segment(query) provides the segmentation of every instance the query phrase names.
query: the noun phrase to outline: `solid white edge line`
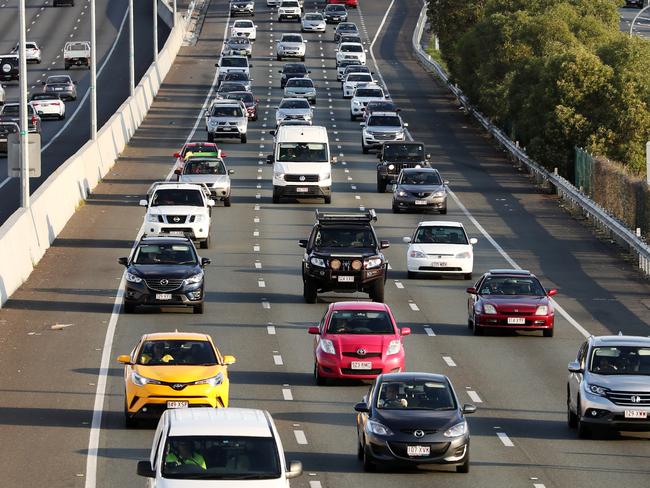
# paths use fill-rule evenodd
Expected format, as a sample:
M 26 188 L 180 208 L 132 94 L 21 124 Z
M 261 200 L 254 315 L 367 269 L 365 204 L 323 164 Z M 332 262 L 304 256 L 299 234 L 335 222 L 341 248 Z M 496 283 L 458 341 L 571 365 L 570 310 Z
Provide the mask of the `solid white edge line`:
M 122 307 L 126 272 L 124 272 L 118 288 L 106 333 L 98 377 L 88 445 L 86 464 L 85 488 L 96 488 L 96 483 L 99 442 L 106 391 L 106 386 L 111 356 L 112 345 L 120 313 Z M 144 221 L 132 246 L 132 253 L 143 232 Z M 225 39 L 230 19 L 230 13 L 228 13 L 224 35 Z M 126 14 L 120 28 L 121 32 L 126 18 Z M 210 93 L 214 88 L 215 78 Z M 114 48 L 109 53 L 107 60 L 112 52 Z
M 369 51 L 374 64 L 376 68 L 376 72 L 379 77 L 386 92 L 390 97 L 390 93 L 384 79 L 374 54 L 374 45 L 385 23 L 395 1 L 396 0 L 392 0 L 388 7 L 371 43 L 369 47 Z M 360 18 L 363 19 L 362 11 L 359 5 L 358 11 Z

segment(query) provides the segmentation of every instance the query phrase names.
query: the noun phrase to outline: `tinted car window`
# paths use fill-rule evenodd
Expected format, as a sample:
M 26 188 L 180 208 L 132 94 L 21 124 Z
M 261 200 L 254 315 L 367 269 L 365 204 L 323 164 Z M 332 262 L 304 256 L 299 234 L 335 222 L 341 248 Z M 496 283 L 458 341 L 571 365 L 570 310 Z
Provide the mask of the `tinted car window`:
M 203 206 L 203 201 L 201 192 L 198 190 L 172 189 L 160 189 L 154 193 L 151 206 L 170 205 L 202 206 Z
M 383 150 L 384 159 L 391 159 L 393 158 L 406 161 L 422 161 L 424 158 L 424 145 L 419 144 L 384 143 Z
M 52 76 L 47 78 L 46 83 L 47 84 L 66 84 L 71 82 L 70 78 L 66 76 Z
M 316 247 L 340 247 L 369 248 L 376 247 L 376 242 L 373 234 L 370 229 L 348 228 L 339 228 L 326 226 L 319 229 L 315 237 L 314 243 Z
M 414 240 L 414 243 L 429 243 L 452 244 L 467 244 L 468 242 L 464 231 L 459 227 L 437 226 L 423 226 L 419 227 Z
M 240 100 L 247 104 L 251 104 L 255 102 L 255 100 L 253 94 L 249 92 L 232 92 L 228 94 L 226 98 L 229 99 Z
M 145 341 L 138 353 L 137 364 L 151 366 L 180 365 L 214 365 L 219 364 L 212 345 L 208 341 L 192 340 L 152 340 L 150 341 Z
M 223 67 L 246 67 L 248 66 L 247 59 L 245 58 L 222 58 L 221 65 Z
M 540 296 L 545 295 L 544 290 L 538 280 L 532 277 L 511 277 L 493 276 L 485 279 L 480 288 L 479 293 L 483 295 L 517 295 Z
M 150 243 L 140 244 L 136 250 L 133 261 L 135 264 L 144 265 L 171 264 L 197 264 L 197 259 L 193 250 L 189 245 L 180 243 L 156 244 Z
M 333 334 L 393 334 L 395 331 L 392 323 L 387 313 L 382 311 L 334 311 L 330 319 L 327 332 Z
M 281 41 L 284 42 L 299 43 L 303 41 L 301 37 L 302 36 L 294 35 L 286 35 L 282 37 Z
M 430 171 L 414 172 L 409 171 L 403 173 L 399 184 L 414 185 L 426 185 L 430 186 L 435 185 L 441 185 L 442 183 L 438 173 Z
M 402 409 L 425 410 L 452 410 L 457 408 L 454 397 L 448 384 L 444 382 L 415 380 L 413 381 L 399 381 L 382 382 L 378 393 L 377 408 L 382 409 Z
M 650 375 L 650 348 L 646 347 L 632 346 L 615 346 L 611 347 L 594 347 L 591 354 L 591 358 L 589 364 L 589 371 L 593 373 L 604 375 Z
M 352 44 L 348 44 L 350 45 L 342 45 L 341 47 L 341 51 L 344 52 L 361 52 L 363 51 L 363 47 L 358 45 Z
M 216 106 L 212 108 L 211 115 L 213 117 L 243 117 L 244 115 L 240 107 L 224 106 Z
M 185 163 L 183 170 L 183 174 L 190 175 L 225 175 L 226 173 L 225 166 L 221 160 L 213 159 L 215 160 L 201 160 L 195 161 L 191 160 Z

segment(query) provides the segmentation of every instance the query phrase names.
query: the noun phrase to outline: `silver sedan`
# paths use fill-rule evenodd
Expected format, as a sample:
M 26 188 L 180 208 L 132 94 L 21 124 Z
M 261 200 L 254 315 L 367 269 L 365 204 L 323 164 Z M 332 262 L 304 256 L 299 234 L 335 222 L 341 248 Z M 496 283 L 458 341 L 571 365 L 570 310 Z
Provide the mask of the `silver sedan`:
M 291 98 L 305 98 L 313 104 L 316 104 L 316 94 L 317 94 L 315 86 L 313 82 L 310 78 L 293 78 L 288 80 L 284 89 L 284 96 Z
M 306 13 L 302 19 L 302 26 L 301 28 L 303 32 L 326 32 L 326 21 L 321 13 Z

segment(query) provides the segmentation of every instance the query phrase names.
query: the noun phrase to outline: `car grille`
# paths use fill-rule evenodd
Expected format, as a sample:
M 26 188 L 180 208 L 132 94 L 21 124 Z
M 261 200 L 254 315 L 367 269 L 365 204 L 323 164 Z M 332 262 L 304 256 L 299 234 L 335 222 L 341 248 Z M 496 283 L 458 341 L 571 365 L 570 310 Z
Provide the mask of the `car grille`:
M 413 459 L 424 459 L 438 457 L 446 452 L 449 446 L 449 442 L 422 443 L 387 442 L 388 446 L 395 455 L 399 457 Z M 429 446 L 430 448 L 430 456 L 413 457 L 407 454 L 407 446 L 414 446 L 412 445 Z
M 356 351 L 352 352 L 343 352 L 342 355 L 346 357 L 360 358 L 362 359 L 366 358 L 381 357 L 381 352 L 367 352 L 367 353 L 363 355 L 359 355 Z
M 165 215 L 167 223 L 172 224 L 183 224 L 186 222 L 187 216 L 185 215 Z
M 301 175 L 285 174 L 285 178 L 284 176 L 285 181 L 290 182 L 318 182 L 319 180 L 319 175 Z
M 433 194 L 430 192 L 412 192 L 412 195 L 418 198 L 426 198 L 431 196 Z
M 394 132 L 372 132 L 372 136 L 373 135 L 375 139 L 392 140 L 396 138 L 398 133 Z
M 419 430 L 420 431 L 424 433 L 424 435 L 432 435 L 439 431 L 436 429 L 422 429 L 415 427 L 416 428 L 400 429 L 402 433 L 414 435 L 414 432 Z
M 451 272 L 462 271 L 462 268 L 458 267 L 440 267 L 424 266 L 420 266 L 418 269 L 421 271 L 426 271 Z
M 635 407 L 646 407 L 650 406 L 650 392 L 632 392 L 610 391 L 605 395 L 611 402 L 617 405 Z
M 382 373 L 382 369 L 380 368 L 371 369 L 367 370 L 360 370 L 348 368 L 341 368 L 342 373 L 348 375 L 377 375 Z
M 432 258 L 438 258 L 438 259 L 442 258 L 451 257 L 455 255 L 453 254 L 449 254 L 431 253 L 433 254 L 428 254 L 426 255 Z
M 163 292 L 167 292 L 175 290 L 181 287 L 183 283 L 184 279 L 169 279 L 164 278 L 160 279 L 146 279 L 145 282 L 147 287 L 155 291 Z

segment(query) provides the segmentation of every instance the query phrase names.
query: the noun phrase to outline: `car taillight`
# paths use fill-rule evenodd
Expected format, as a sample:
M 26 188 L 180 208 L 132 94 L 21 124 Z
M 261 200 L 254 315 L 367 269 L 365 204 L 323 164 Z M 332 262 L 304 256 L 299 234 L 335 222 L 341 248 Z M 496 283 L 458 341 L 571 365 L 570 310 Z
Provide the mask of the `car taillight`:
M 37 122 L 37 118 L 34 114 L 31 119 L 31 122 L 34 126 Z

